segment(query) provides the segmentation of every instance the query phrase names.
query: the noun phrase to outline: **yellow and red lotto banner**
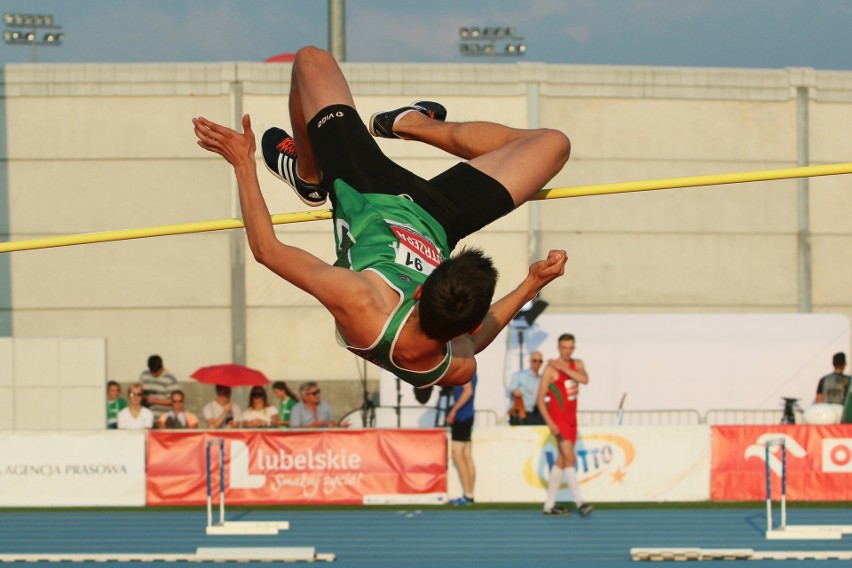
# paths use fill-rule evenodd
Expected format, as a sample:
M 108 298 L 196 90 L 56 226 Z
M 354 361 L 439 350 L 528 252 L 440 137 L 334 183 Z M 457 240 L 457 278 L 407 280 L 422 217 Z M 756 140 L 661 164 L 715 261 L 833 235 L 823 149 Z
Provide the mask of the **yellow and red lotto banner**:
M 784 439 L 786 447 L 786 490 L 788 499 L 811 501 L 852 500 L 852 425 L 805 426 L 801 425 L 764 426 L 720 426 L 712 428 L 712 453 L 711 498 L 715 500 L 764 500 L 766 496 L 766 469 L 767 463 L 765 447 L 767 440 Z M 781 448 L 777 445 L 771 445 L 768 463 L 774 500 L 780 498 L 782 465 Z
M 233 504 L 360 504 L 371 496 L 446 493 L 447 454 L 445 429 L 434 430 L 377 430 L 310 432 L 279 431 L 207 432 L 151 431 L 148 438 L 147 455 L 147 505 L 205 504 L 207 493 L 206 442 L 224 438 L 226 502 Z M 219 445 L 211 446 L 211 482 L 214 500 L 218 498 L 220 477 Z

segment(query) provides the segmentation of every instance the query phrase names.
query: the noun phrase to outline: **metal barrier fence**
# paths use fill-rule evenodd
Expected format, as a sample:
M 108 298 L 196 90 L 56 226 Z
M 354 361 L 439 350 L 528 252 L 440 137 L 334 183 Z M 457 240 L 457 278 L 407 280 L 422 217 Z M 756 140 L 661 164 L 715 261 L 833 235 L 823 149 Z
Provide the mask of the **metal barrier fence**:
M 707 411 L 703 416 L 695 409 L 672 409 L 670 410 L 657 410 L 623 411 L 620 421 L 618 411 L 578 411 L 578 422 L 580 426 L 605 426 L 620 425 L 631 426 L 654 425 L 696 425 L 700 424 L 717 425 L 753 425 L 780 424 L 782 420 L 783 410 L 779 409 L 714 409 Z M 802 411 L 797 409 L 795 413 L 797 424 L 804 424 Z
M 697 410 L 689 409 L 676 409 L 672 410 L 640 410 L 619 412 L 615 411 L 578 411 L 578 426 L 609 426 L 620 425 L 629 426 L 674 425 L 696 425 L 702 423 L 702 418 Z
M 426 406 L 419 406 L 404 405 L 399 407 L 393 406 L 375 406 L 366 410 L 360 408 L 351 410 L 342 417 L 340 421 L 348 421 L 351 428 L 393 428 L 397 427 L 410 428 L 424 428 L 433 427 L 445 424 L 445 412 L 438 410 L 434 405 Z M 492 427 L 506 423 L 494 410 L 475 410 L 475 427 Z
M 716 425 L 753 425 L 780 424 L 784 412 L 780 409 L 715 409 L 707 411 L 703 416 L 695 409 L 669 409 L 663 410 L 599 411 L 578 411 L 578 425 L 583 426 L 622 426 L 697 425 L 701 424 Z M 399 426 L 404 427 L 433 427 L 438 423 L 443 424 L 439 411 L 433 406 L 403 406 L 398 409 L 394 406 L 377 406 L 365 413 L 360 409 L 355 409 L 346 414 L 343 419 L 349 419 L 351 427 L 359 428 L 368 427 L 391 428 Z M 475 417 L 477 427 L 489 427 L 508 424 L 508 416 L 499 414 L 492 410 L 477 410 Z M 797 409 L 795 413 L 797 424 L 804 424 L 802 411 Z
M 756 425 L 777 424 L 781 423 L 781 418 L 784 413 L 780 410 L 768 410 L 716 409 L 707 411 L 704 417 L 704 423 L 711 425 Z M 797 409 L 794 411 L 797 424 L 804 424 L 803 412 Z

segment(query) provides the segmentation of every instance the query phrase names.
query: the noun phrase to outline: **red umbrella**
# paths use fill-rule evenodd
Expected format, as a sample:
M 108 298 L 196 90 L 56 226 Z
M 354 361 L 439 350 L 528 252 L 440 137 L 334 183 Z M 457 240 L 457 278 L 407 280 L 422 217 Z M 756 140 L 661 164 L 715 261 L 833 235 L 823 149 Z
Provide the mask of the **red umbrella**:
M 241 365 L 233 364 L 224 364 L 204 367 L 197 370 L 190 376 L 202 383 L 220 385 L 232 387 L 247 386 L 262 386 L 269 383 L 268 378 L 261 372 Z

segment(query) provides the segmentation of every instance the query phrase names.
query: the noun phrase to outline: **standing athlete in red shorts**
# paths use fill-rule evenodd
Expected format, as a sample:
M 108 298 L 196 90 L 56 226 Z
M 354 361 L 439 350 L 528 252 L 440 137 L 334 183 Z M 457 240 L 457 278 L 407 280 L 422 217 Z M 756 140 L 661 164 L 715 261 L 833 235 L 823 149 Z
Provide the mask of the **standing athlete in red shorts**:
M 570 334 L 562 334 L 558 340 L 559 359 L 549 362 L 540 380 L 537 402 L 540 413 L 556 439 L 559 453 L 556 462 L 551 468 L 547 496 L 544 506 L 544 515 L 559 515 L 568 514 L 568 510 L 555 505 L 557 494 L 562 482 L 563 474 L 574 497 L 580 515 L 584 517 L 591 513 L 593 507 L 582 500 L 575 465 L 575 446 L 577 435 L 577 398 L 579 391 L 579 384 L 588 384 L 589 379 L 582 361 L 571 357 L 575 349 L 575 337 Z

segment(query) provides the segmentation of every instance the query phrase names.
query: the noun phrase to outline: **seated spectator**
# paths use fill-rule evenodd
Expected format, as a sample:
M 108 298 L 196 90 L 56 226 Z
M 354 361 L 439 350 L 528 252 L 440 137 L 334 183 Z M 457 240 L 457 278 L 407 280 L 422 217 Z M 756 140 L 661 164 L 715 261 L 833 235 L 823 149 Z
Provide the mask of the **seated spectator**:
M 226 428 L 240 428 L 242 420 L 240 406 L 231 402 L 231 388 L 223 385 L 216 385 L 216 399 L 204 406 L 203 411 L 203 415 L 207 428 L 213 429 Z
M 117 418 L 117 423 L 118 429 L 149 429 L 153 427 L 154 421 L 154 417 L 151 410 L 142 406 L 142 401 L 144 394 L 143 388 L 141 383 L 132 384 L 128 389 L 128 406 L 119 412 Z
M 289 427 L 292 408 L 299 402 L 298 396 L 292 392 L 284 381 L 276 381 L 272 386 L 273 392 L 279 401 L 278 406 L 278 424 L 282 427 Z
M 510 401 L 510 425 L 543 425 L 544 422 L 537 408 L 537 397 L 543 361 L 542 352 L 535 351 L 530 354 L 529 369 L 523 369 L 512 374 L 511 381 L 506 390 Z
M 159 428 L 168 429 L 194 429 L 199 427 L 199 419 L 192 413 L 185 411 L 185 393 L 181 390 L 177 390 L 171 396 L 172 409 L 162 415 L 157 423 Z
M 120 411 L 128 406 L 127 400 L 120 396 L 120 386 L 117 381 L 112 380 L 107 383 L 107 429 L 117 429 L 117 417 Z
M 242 422 L 244 428 L 260 428 L 277 427 L 278 423 L 278 409 L 274 406 L 268 405 L 266 390 L 260 386 L 253 386 L 249 395 L 249 399 L 246 411 L 242 413 Z
M 311 381 L 301 385 L 299 390 L 301 401 L 292 408 L 290 419 L 290 428 L 331 428 L 338 425 L 333 418 L 333 413 L 330 406 L 325 402 L 320 400 L 320 390 L 316 382 Z M 344 427 L 348 426 L 348 422 L 340 425 Z

